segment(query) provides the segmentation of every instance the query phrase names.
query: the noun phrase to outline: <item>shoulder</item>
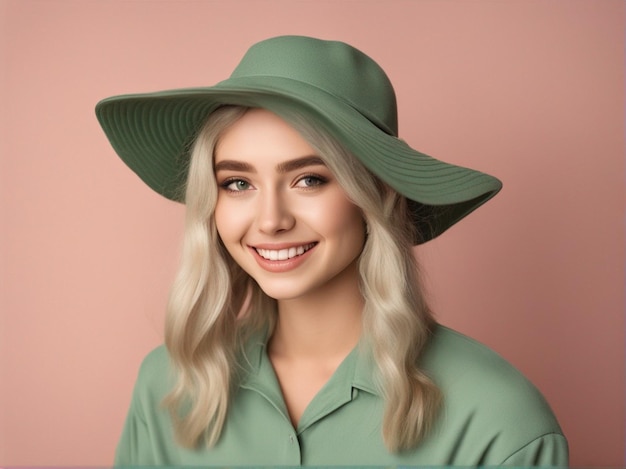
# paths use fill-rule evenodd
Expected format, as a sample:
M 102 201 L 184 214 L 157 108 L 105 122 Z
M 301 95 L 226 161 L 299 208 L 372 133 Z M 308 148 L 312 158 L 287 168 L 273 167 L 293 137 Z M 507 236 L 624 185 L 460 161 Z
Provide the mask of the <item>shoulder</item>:
M 498 457 L 493 463 L 497 464 L 536 441 L 553 436 L 565 441 L 560 427 L 549 405 L 541 393 L 523 374 L 497 353 L 475 340 L 443 326 L 438 326 L 423 355 L 422 367 L 434 380 L 441 389 L 444 399 L 444 410 L 441 424 L 446 432 L 457 432 L 459 437 L 489 446 L 492 453 L 498 453 Z
M 134 388 L 129 411 L 127 415 L 123 431 L 117 447 L 115 461 L 115 466 L 132 466 L 145 465 L 156 466 L 160 460 L 163 448 L 169 447 L 172 436 L 172 427 L 168 412 L 161 405 L 164 397 L 171 391 L 171 369 L 169 356 L 165 346 L 159 346 L 147 354 L 141 364 Z
M 163 343 L 149 352 L 143 359 L 140 366 L 140 375 L 145 374 L 149 375 L 157 372 L 162 371 L 163 367 L 169 367 L 169 355 L 167 349 Z
M 429 343 L 424 352 L 423 365 L 429 369 L 447 383 L 449 379 L 455 382 L 465 377 L 475 378 L 480 377 L 488 380 L 491 385 L 507 385 L 514 382 L 517 384 L 528 381 L 522 374 L 500 355 L 485 345 L 471 338 L 444 326 L 438 325 Z M 483 381 L 471 379 L 478 385 L 485 384 Z
M 144 358 L 140 366 L 135 386 L 135 395 L 142 400 L 151 397 L 155 399 L 161 398 L 171 390 L 173 374 L 169 356 L 167 349 L 164 345 L 160 345 L 148 353 Z
M 423 364 L 444 387 L 452 387 L 463 384 L 465 391 L 474 390 L 494 396 L 499 394 L 502 399 L 509 400 L 519 403 L 520 399 L 533 401 L 537 399 L 543 400 L 537 388 L 519 371 L 499 354 L 483 344 L 458 332 L 443 326 L 438 326 L 431 340 L 424 353 Z
M 544 425 L 546 431 L 561 431 L 549 406 L 539 390 L 517 369 L 493 350 L 477 341 L 446 327 L 438 326 L 425 352 L 423 359 L 423 367 L 441 387 L 451 406 L 469 406 L 501 420 L 507 415 L 518 415 L 526 420 L 534 416 L 536 425 Z

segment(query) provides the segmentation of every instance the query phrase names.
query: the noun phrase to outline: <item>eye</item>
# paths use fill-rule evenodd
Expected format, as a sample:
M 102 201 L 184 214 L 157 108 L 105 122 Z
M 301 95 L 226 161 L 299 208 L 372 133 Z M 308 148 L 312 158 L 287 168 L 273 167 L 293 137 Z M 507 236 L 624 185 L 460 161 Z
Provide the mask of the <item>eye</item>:
M 225 181 L 221 185 L 221 187 L 229 191 L 234 192 L 239 192 L 248 190 L 252 187 L 250 183 L 244 180 L 240 179 L 230 179 Z
M 306 175 L 301 177 L 296 183 L 296 187 L 309 188 L 320 186 L 326 183 L 328 181 L 320 175 L 314 175 Z

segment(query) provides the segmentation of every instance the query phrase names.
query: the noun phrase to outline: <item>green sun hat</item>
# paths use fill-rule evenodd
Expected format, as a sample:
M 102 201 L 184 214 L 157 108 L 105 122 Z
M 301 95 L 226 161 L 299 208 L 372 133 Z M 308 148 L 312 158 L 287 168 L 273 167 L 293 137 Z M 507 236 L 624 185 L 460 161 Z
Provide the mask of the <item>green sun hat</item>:
M 210 113 L 221 106 L 230 104 L 265 108 L 281 116 L 288 109 L 299 111 L 339 141 L 379 178 L 408 199 L 419 235 L 416 245 L 434 238 L 497 194 L 503 185 L 497 178 L 478 171 L 443 162 L 413 149 L 398 137 L 396 94 L 383 69 L 364 53 L 345 43 L 300 36 L 282 36 L 261 41 L 250 48 L 229 78 L 211 87 L 191 88 L 108 97 L 96 105 L 96 115 L 113 148 L 127 165 L 153 190 L 172 200 L 183 202 L 190 148 L 199 129 Z

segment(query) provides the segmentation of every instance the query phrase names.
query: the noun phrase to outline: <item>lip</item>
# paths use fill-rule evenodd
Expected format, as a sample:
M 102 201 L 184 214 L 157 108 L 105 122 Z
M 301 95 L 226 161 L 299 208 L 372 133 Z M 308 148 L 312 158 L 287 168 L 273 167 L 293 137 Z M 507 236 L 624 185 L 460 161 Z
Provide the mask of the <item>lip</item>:
M 269 244 L 259 244 L 252 246 L 248 246 L 253 256 L 260 267 L 269 272 L 276 273 L 288 272 L 298 267 L 307 260 L 313 250 L 314 251 L 317 246 L 318 242 L 310 242 L 308 243 L 291 243 Z M 315 244 L 302 254 L 292 258 L 284 260 L 270 260 L 263 257 L 257 252 L 257 249 L 278 250 L 288 249 L 294 247 L 305 246 L 309 244 Z

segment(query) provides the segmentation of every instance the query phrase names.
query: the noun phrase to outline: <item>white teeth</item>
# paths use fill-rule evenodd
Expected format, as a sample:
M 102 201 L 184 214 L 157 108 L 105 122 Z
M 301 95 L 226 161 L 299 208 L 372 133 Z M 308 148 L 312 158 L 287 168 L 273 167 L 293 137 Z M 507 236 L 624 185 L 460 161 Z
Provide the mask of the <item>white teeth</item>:
M 287 248 L 289 249 L 274 250 L 255 248 L 258 254 L 262 257 L 266 259 L 274 261 L 279 260 L 286 260 L 303 254 L 310 249 L 316 244 L 311 242 L 310 244 L 302 246 Z

